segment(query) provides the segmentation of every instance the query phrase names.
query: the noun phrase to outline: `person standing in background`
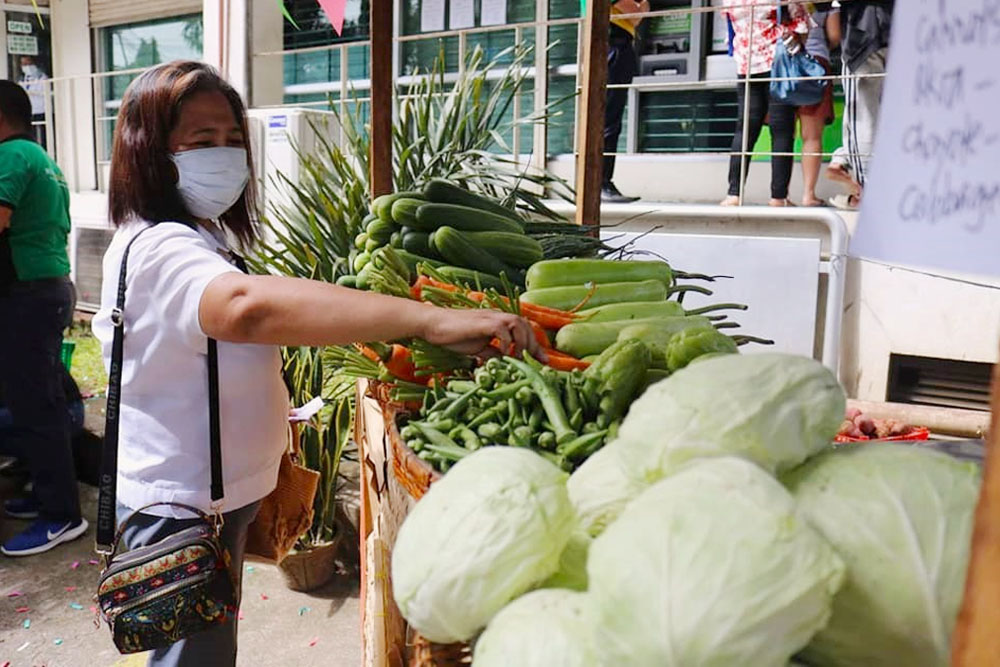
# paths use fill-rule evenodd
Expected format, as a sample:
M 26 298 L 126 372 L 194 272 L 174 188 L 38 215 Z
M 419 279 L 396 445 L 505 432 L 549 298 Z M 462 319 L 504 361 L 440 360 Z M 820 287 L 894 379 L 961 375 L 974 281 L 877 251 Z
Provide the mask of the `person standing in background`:
M 68 186 L 58 166 L 30 135 L 32 110 L 28 94 L 18 83 L 0 80 L 0 391 L 11 413 L 13 432 L 10 436 L 14 452 L 27 466 L 33 485 L 32 497 L 7 500 L 3 508 L 9 517 L 34 520 L 26 530 L 0 545 L 0 552 L 8 556 L 26 556 L 40 553 L 84 535 L 89 525 L 81 515 L 71 444 L 71 425 L 63 382 L 65 373 L 61 360 L 62 333 L 72 320 L 74 299 L 67 248 L 70 226 Z
M 835 117 L 833 105 L 833 86 L 831 80 L 825 88 L 822 100 L 814 105 L 798 107 L 797 112 L 799 119 L 802 144 L 803 195 L 801 201 L 802 206 L 826 206 L 826 202 L 816 197 L 816 187 L 822 162 L 822 139 L 824 127 L 832 123 Z M 830 3 L 817 3 L 816 9 L 811 16 L 813 24 L 806 38 L 805 47 L 807 53 L 823 65 L 827 74 L 831 73 L 830 58 L 831 48 L 840 43 L 840 24 L 839 11 L 830 7 Z
M 792 172 L 795 124 L 795 108 L 787 104 L 771 101 L 769 80 L 777 40 L 786 39 L 791 51 L 801 48 L 801 43 L 810 27 L 809 13 L 804 3 L 793 2 L 783 9 L 785 20 L 779 24 L 776 7 L 771 0 L 724 0 L 723 14 L 730 20 L 733 32 L 732 46 L 739 77 L 749 77 L 750 83 L 741 80 L 737 85 L 737 121 L 731 148 L 728 196 L 720 202 L 724 207 L 740 204 L 740 191 L 749 166 L 749 155 L 743 155 L 744 123 L 747 127 L 746 152 L 751 151 L 758 140 L 765 118 L 769 117 L 773 152 L 784 154 L 771 156 L 771 196 L 768 205 L 779 207 L 788 206 L 788 190 Z
M 845 102 L 843 129 L 843 142 L 847 149 L 853 178 L 858 184 L 862 193 L 867 177 L 867 170 L 874 143 L 883 86 L 883 77 L 865 78 L 853 78 L 852 75 L 885 75 L 894 0 L 841 0 L 842 56 L 843 62 Z
M 608 86 L 631 84 L 637 71 L 637 57 L 634 45 L 637 27 L 643 18 L 622 18 L 623 14 L 649 12 L 649 0 L 615 0 L 611 7 L 608 59 Z M 622 121 L 628 98 L 628 89 L 608 87 L 607 92 L 603 138 L 604 142 L 603 174 L 601 190 L 601 201 L 609 203 L 628 203 L 637 201 L 639 197 L 623 195 L 613 183 L 617 148 L 622 128 Z M 581 7 L 585 12 L 585 2 Z
M 41 68 L 33 56 L 23 55 L 20 59 L 21 78 L 19 82 L 28 94 L 31 104 L 32 119 L 34 134 L 37 141 L 43 148 L 47 148 L 47 141 L 45 121 L 45 96 L 47 92 L 47 75 Z

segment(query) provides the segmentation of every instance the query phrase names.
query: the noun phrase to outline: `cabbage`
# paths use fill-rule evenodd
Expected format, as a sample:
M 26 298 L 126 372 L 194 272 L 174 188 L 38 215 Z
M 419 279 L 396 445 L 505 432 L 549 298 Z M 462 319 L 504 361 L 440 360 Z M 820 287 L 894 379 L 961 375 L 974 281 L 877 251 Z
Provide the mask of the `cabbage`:
M 802 657 L 815 666 L 920 667 L 949 665 L 949 642 L 963 594 L 979 480 L 978 466 L 915 445 L 868 444 L 825 454 L 792 473 L 786 480 L 799 504 L 801 514 L 826 537 L 849 567 L 845 586 L 835 598 L 831 623 L 812 640 Z
M 560 557 L 557 571 L 542 583 L 543 588 L 559 588 L 577 591 L 587 591 L 588 582 L 586 569 L 589 550 L 592 539 L 590 535 L 581 530 L 577 530 L 571 536 Z
M 591 546 L 588 564 L 589 592 L 595 612 L 595 646 L 602 664 L 636 667 L 785 667 L 791 658 L 829 618 L 831 599 L 843 580 L 843 564 L 827 543 L 810 527 L 796 517 L 793 498 L 777 481 L 753 463 L 732 456 L 695 461 L 638 496 Z
M 509 604 L 496 615 L 476 643 L 472 667 L 596 667 L 597 663 L 593 646 L 593 621 L 586 594 L 557 589 L 546 589 L 529 593 Z
M 630 474 L 653 482 L 669 474 L 681 464 L 695 457 L 737 455 L 748 458 L 772 473 L 790 469 L 828 446 L 841 424 L 845 410 L 845 395 L 835 376 L 819 363 L 809 358 L 784 354 L 757 354 L 753 355 L 726 355 L 694 364 L 651 386 L 631 407 L 619 431 L 623 461 Z
M 553 464 L 524 448 L 490 447 L 474 452 L 455 465 L 414 507 L 401 527 L 393 551 L 391 572 L 394 598 L 405 619 L 431 641 L 445 643 L 465 641 L 473 637 L 505 604 L 551 575 L 557 568 L 559 558 L 576 524 L 565 485 L 567 475 Z
M 570 498 L 582 529 L 594 536 L 599 535 L 621 512 L 630 501 L 650 485 L 646 480 L 634 477 L 629 474 L 622 459 L 620 441 L 613 441 L 588 458 L 570 477 L 567 485 Z

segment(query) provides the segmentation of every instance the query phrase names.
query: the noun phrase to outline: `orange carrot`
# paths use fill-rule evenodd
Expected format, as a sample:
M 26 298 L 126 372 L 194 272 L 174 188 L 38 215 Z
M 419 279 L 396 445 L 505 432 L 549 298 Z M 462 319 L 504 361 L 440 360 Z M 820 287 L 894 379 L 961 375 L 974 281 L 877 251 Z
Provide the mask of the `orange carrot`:
M 423 287 L 430 284 L 431 279 L 426 276 L 422 275 L 417 278 L 410 290 L 411 297 L 415 300 L 421 300 Z
M 531 326 L 536 339 L 541 347 L 547 350 L 552 348 L 551 342 L 544 328 L 539 324 L 533 320 L 528 319 L 528 321 Z
M 359 343 L 356 347 L 366 357 L 372 361 L 377 363 L 381 362 L 381 358 L 376 351 L 371 348 L 367 346 Z
M 570 371 L 578 369 L 584 370 L 590 366 L 590 362 L 584 361 L 567 354 L 554 350 L 546 350 L 547 359 L 546 364 L 554 369 L 562 371 Z
M 576 321 L 579 318 L 573 313 L 522 302 L 520 305 L 521 315 L 534 321 L 547 329 L 559 329 Z
M 386 369 L 395 377 L 401 380 L 412 382 L 420 382 L 423 380 L 415 375 L 415 366 L 413 363 L 410 350 L 404 346 L 399 344 L 392 344 L 391 353 L 389 360 L 385 362 Z

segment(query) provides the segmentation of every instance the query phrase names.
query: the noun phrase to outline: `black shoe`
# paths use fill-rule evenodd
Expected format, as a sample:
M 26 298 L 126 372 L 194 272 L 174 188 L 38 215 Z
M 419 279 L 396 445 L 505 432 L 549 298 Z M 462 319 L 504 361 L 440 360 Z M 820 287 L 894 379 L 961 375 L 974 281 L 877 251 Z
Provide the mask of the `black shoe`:
M 601 189 L 601 201 L 607 203 L 631 203 L 639 200 L 641 197 L 633 196 L 628 196 L 624 195 L 617 189 L 613 183 L 605 183 Z

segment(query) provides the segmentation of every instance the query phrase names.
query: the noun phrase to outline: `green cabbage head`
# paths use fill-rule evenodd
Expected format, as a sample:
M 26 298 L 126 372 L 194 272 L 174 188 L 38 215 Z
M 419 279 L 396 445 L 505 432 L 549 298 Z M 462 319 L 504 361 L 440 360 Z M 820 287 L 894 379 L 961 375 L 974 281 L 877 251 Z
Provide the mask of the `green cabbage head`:
M 650 387 L 631 407 L 619 431 L 623 457 L 630 472 L 651 482 L 662 478 L 690 459 L 711 456 L 740 455 L 775 473 L 794 467 L 828 446 L 842 422 L 845 409 L 845 395 L 835 376 L 818 362 L 810 358 L 785 354 L 753 354 L 749 355 L 724 355 L 691 365 Z
M 638 667 L 786 667 L 791 657 L 828 621 L 832 598 L 843 580 L 844 565 L 824 539 L 795 514 L 795 503 L 784 487 L 758 466 L 741 458 L 721 457 L 696 461 L 640 494 L 591 545 L 588 563 L 589 591 L 595 613 L 595 646 L 602 665 Z
M 449 643 L 470 640 L 507 602 L 524 593 L 556 571 L 561 553 L 576 525 L 566 489 L 566 472 L 529 450 L 509 447 L 490 447 L 479 450 L 456 464 L 415 506 L 401 527 L 393 551 L 391 572 L 394 598 L 406 621 L 433 642 Z
M 526 594 L 509 604 L 494 617 L 475 645 L 472 667 L 594 667 L 598 665 L 593 646 L 593 619 L 586 594 L 560 589 L 543 589 Z
M 649 486 L 650 482 L 641 476 L 631 474 L 622 455 L 622 445 L 619 439 L 606 445 L 591 456 L 571 475 L 567 485 L 571 501 L 582 529 L 592 536 L 597 536 L 618 516 L 627 504 Z
M 799 504 L 800 514 L 825 536 L 848 566 L 846 583 L 834 600 L 831 622 L 814 638 L 802 656 L 809 664 L 819 667 L 855 666 L 876 667 L 948 667 L 950 659 L 950 638 L 962 599 L 980 478 L 978 466 L 920 446 L 885 444 L 867 444 L 826 453 L 791 473 L 785 480 Z

